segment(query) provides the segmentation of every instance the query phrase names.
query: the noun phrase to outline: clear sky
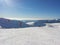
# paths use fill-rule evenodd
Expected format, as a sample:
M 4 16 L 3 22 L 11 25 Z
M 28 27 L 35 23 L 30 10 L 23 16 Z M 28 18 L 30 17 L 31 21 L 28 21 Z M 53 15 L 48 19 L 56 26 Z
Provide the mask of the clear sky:
M 60 18 L 60 0 L 0 0 L 0 17 L 5 17 L 18 18 L 32 18 L 30 17 L 35 18 Z

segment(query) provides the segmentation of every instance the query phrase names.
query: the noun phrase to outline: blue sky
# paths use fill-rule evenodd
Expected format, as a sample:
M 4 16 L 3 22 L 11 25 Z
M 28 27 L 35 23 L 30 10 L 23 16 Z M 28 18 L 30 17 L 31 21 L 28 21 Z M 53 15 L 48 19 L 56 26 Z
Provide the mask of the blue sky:
M 32 18 L 30 17 L 35 18 L 60 18 L 60 0 L 0 0 L 0 17 L 5 17 L 18 18 Z

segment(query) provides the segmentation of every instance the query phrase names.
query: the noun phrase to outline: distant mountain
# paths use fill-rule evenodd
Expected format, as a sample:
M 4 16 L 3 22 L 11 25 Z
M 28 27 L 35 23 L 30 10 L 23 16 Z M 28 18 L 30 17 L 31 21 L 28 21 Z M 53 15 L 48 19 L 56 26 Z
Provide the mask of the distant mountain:
M 28 25 L 24 23 L 24 22 L 16 20 L 12 20 L 3 18 L 0 18 L 0 26 L 3 28 L 19 28 L 22 27 L 20 28 L 25 27 Z
M 44 23 L 60 23 L 60 19 L 56 19 L 48 20 L 13 20 L 4 18 L 0 18 L 0 27 L 5 28 L 22 28 L 26 27 L 30 27 L 34 26 L 32 27 L 41 26 L 45 26 L 46 24 Z

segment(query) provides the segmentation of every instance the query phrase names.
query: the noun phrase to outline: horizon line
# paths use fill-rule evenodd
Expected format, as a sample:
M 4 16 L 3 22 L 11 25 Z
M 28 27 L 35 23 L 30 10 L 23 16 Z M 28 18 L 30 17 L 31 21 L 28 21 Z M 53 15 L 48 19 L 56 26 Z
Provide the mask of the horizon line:
M 47 20 L 58 19 L 56 18 L 12 18 L 8 17 L 10 18 L 4 17 L 2 17 L 6 19 L 17 20 Z M 0 18 L 2 18 L 1 16 Z

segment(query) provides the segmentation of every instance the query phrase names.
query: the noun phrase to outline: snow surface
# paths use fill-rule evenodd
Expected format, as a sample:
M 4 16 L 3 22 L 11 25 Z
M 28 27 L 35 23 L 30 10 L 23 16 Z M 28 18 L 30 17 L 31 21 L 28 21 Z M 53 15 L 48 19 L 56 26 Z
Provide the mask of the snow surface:
M 36 22 L 29 22 L 26 24 L 32 25 Z
M 29 28 L 16 28 L 15 30 L 13 27 L 12 29 L 0 29 L 0 45 L 60 45 L 60 27 L 59 27 L 60 26 L 60 23 L 48 24 L 45 27 L 29 27 Z M 56 27 L 53 27 L 53 26 L 56 26 Z M 50 26 L 50 25 L 52 25 Z M 57 26 L 56 25 L 57 25 Z

